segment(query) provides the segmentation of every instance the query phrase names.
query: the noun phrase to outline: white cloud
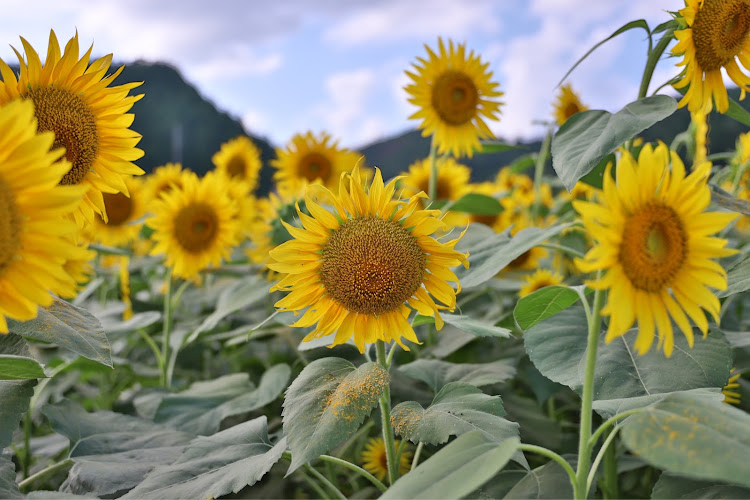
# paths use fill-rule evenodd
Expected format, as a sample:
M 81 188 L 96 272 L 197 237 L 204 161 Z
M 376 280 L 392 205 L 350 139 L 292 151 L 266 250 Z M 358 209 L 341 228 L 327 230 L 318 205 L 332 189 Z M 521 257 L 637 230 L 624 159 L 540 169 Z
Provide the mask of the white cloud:
M 271 124 L 270 117 L 262 111 L 250 109 L 244 112 L 241 119 L 244 127 L 249 132 L 255 134 L 261 134 L 268 130 Z

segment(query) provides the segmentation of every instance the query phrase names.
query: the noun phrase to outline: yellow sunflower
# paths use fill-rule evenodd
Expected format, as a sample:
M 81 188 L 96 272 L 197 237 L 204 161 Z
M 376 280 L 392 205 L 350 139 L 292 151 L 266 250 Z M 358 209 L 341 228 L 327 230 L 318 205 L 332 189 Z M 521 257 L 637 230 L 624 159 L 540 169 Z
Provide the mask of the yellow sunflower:
M 249 192 L 253 192 L 257 188 L 259 175 L 262 166 L 260 149 L 256 146 L 250 138 L 246 136 L 239 136 L 222 144 L 219 151 L 213 155 L 212 161 L 218 170 L 223 172 L 232 177 L 244 180 L 249 186 Z
M 588 106 L 584 105 L 577 94 L 573 90 L 571 85 L 567 84 L 560 87 L 560 92 L 557 97 L 557 101 L 554 105 L 554 114 L 557 124 L 560 126 L 566 122 L 570 117 L 579 112 L 589 109 Z
M 425 44 L 429 59 L 418 58 L 418 63 L 413 64 L 413 71 L 405 71 L 412 82 L 404 88 L 410 96 L 408 100 L 420 109 L 408 118 L 421 120 L 422 136 L 433 135 L 440 154 L 451 153 L 456 157 L 466 155 L 471 157 L 475 151 L 481 148 L 480 139 L 494 137 L 485 120 L 497 120 L 502 102 L 495 100 L 504 94 L 497 90 L 498 84 L 491 81 L 492 72 L 488 71 L 489 63 L 483 63 L 478 55 L 471 51 L 467 54 L 465 44 L 455 44 L 449 39 L 447 51 L 443 40 L 438 38 L 439 55 Z
M 147 193 L 146 199 L 151 200 L 158 200 L 163 194 L 167 193 L 173 189 L 182 189 L 185 184 L 187 176 L 197 179 L 197 175 L 192 170 L 186 169 L 179 163 L 167 163 L 156 168 L 152 172 L 146 176 L 146 184 L 145 189 Z
M 237 208 L 233 204 L 227 192 L 228 188 L 223 181 L 224 177 L 216 175 L 207 175 L 200 180 L 195 177 L 186 177 L 183 190 L 171 190 L 153 203 L 154 216 L 146 220 L 146 224 L 154 230 L 152 237 L 155 242 L 151 255 L 166 254 L 166 265 L 172 269 L 175 276 L 187 279 L 193 278 L 206 267 L 218 265 L 222 259 L 228 257 L 232 248 L 237 242 L 239 229 L 236 217 Z
M 546 269 L 538 269 L 535 273 L 527 275 L 524 279 L 525 283 L 521 288 L 519 292 L 519 297 L 524 297 L 544 287 L 558 285 L 562 283 L 563 277 L 559 274 Z
M 235 217 L 237 222 L 238 234 L 238 242 L 241 243 L 250 237 L 255 221 L 258 216 L 256 198 L 251 194 L 252 188 L 248 182 L 236 177 L 232 177 L 220 170 L 206 173 L 207 176 L 213 175 L 217 175 L 223 178 L 221 182 L 227 187 L 227 193 L 232 203 L 236 210 Z
M 387 458 L 385 446 L 383 438 L 370 438 L 361 454 L 361 459 L 364 468 L 381 481 L 385 480 L 388 474 Z M 403 451 L 400 456 L 399 469 L 401 476 L 410 471 L 412 458 L 412 451 Z M 400 445 L 400 440 L 395 440 L 395 446 L 397 450 Z
M 89 64 L 92 47 L 79 59 L 79 47 L 77 34 L 68 42 L 62 55 L 55 33 L 51 30 L 46 60 L 43 66 L 38 54 L 26 40 L 21 37 L 26 59 L 16 50 L 21 72 L 18 79 L 6 63 L 0 59 L 0 105 L 19 98 L 33 101 L 39 131 L 51 131 L 55 133 L 54 147 L 65 147 L 65 157 L 72 165 L 60 182 L 64 185 L 81 185 L 87 187 L 83 202 L 74 214 L 79 227 L 93 222 L 95 212 L 107 219 L 102 193 L 128 193 L 124 180 L 127 176 L 144 174 L 133 162 L 143 156 L 143 151 L 135 147 L 142 136 L 129 129 L 135 116 L 126 112 L 144 95 L 128 96 L 129 91 L 143 82 L 137 82 L 109 87 L 124 67 L 107 76 L 112 57 L 111 53 Z
M 450 157 L 436 160 L 438 173 L 436 195 L 436 200 L 448 200 L 453 201 L 458 199 L 467 192 L 471 173 L 471 169 Z M 415 161 L 409 168 L 409 172 L 401 172 L 400 184 L 404 189 L 404 196 L 412 196 L 422 192 L 427 193 L 431 173 L 430 158 Z
M 52 302 L 50 291 L 59 295 L 75 293 L 76 282 L 64 268 L 66 260 L 78 258 L 83 250 L 73 242 L 77 235 L 77 227 L 71 215 L 82 201 L 85 188 L 80 186 L 59 186 L 60 181 L 70 168 L 70 164 L 62 158 L 64 150 L 52 147 L 56 137 L 50 132 L 37 132 L 37 120 L 34 116 L 34 106 L 30 102 L 18 100 L 0 107 L 0 333 L 8 333 L 7 318 L 23 321 L 36 317 L 38 306 L 49 306 Z
M 693 333 L 688 317 L 706 334 L 709 325 L 702 309 L 708 310 L 718 325 L 720 302 L 708 288 L 725 289 L 727 285 L 726 271 L 712 259 L 732 255 L 735 251 L 723 248 L 728 241 L 709 236 L 720 231 L 736 217 L 735 213 L 704 212 L 710 202 L 710 192 L 707 182 L 711 167 L 710 163 L 703 163 L 686 176 L 684 165 L 677 154 L 661 143 L 655 148 L 647 144 L 642 149 L 637 161 L 625 151 L 616 169 L 617 181 L 613 181 L 608 170 L 605 175 L 601 204 L 573 201 L 574 208 L 581 214 L 585 228 L 598 243 L 576 264 L 583 272 L 606 271 L 601 279 L 588 283 L 593 288 L 609 290 L 608 302 L 601 313 L 610 317 L 606 338 L 607 342 L 624 334 L 637 319 L 638 333 L 635 346 L 640 355 L 648 352 L 658 329 L 659 346 L 669 358 L 674 344 L 671 317 L 686 336 L 689 346 L 693 346 Z
M 323 132 L 317 137 L 310 130 L 305 134 L 295 134 L 284 149 L 276 148 L 277 158 L 271 161 L 271 165 L 277 169 L 274 175 L 274 179 L 277 184 L 302 179 L 312 182 L 319 180 L 330 189 L 335 188 L 341 174 L 349 171 L 361 160 L 361 155 L 338 146 L 338 141 L 334 141 L 329 133 Z
M 719 112 L 724 113 L 729 107 L 727 91 L 723 81 L 721 69 L 725 69 L 727 74 L 742 91 L 741 99 L 749 89 L 750 77 L 742 71 L 741 66 L 750 71 L 750 0 L 685 0 L 685 7 L 679 11 L 680 16 L 678 20 L 687 27 L 673 32 L 678 41 L 672 50 L 672 55 L 685 56 L 678 66 L 686 66 L 680 75 L 681 80 L 675 84 L 675 88 L 689 87 L 679 103 L 680 107 L 687 105 L 689 110 L 709 113 L 714 105 Z
M 401 337 L 418 344 L 414 331 L 407 318 L 414 307 L 421 315 L 434 316 L 436 327 L 440 330 L 444 324 L 438 310 L 454 310 L 460 286 L 457 277 L 449 268 L 461 264 L 468 267 L 467 255 L 453 250 L 460 238 L 443 243 L 430 236 L 437 230 L 446 229 L 445 223 L 438 219 L 439 211 L 419 209 L 420 195 L 413 196 L 406 202 L 393 198 L 396 187 L 394 180 L 385 185 L 378 169 L 370 186 L 362 179 L 356 166 L 352 173 L 341 177 L 338 195 L 326 194 L 334 208 L 335 216 L 307 196 L 305 205 L 311 216 L 298 211 L 303 230 L 282 222 L 294 239 L 271 250 L 270 255 L 277 262 L 269 264 L 270 268 L 285 275 L 270 291 L 281 290 L 291 292 L 275 304 L 278 309 L 297 311 L 307 308 L 303 316 L 291 326 L 304 327 L 316 325 L 315 329 L 305 337 L 306 341 L 336 333 L 332 345 L 345 344 L 351 337 L 362 353 L 366 343 L 394 340 L 404 348 Z M 456 282 L 458 290 L 452 288 L 447 281 Z M 430 294 L 443 304 L 436 304 Z
M 548 255 L 548 251 L 544 247 L 537 246 L 528 250 L 509 263 L 501 272 L 512 271 L 525 271 L 538 268 L 541 260 L 545 259 Z M 506 215 L 505 223 L 509 226 L 494 229 L 499 230 L 504 230 L 508 227 L 512 226 L 510 232 L 511 236 L 515 236 L 520 230 L 530 227 L 539 227 L 541 228 L 549 226 L 553 220 L 551 219 L 539 219 L 535 225 L 530 215 L 526 212 L 517 213 L 513 215 L 513 209 L 507 209 L 500 215 Z
M 106 223 L 99 215 L 95 216 L 93 239 L 105 245 L 116 246 L 125 246 L 137 239 L 142 227 L 142 219 L 145 214 L 146 208 L 144 197 L 143 181 L 136 177 L 129 177 L 124 180 L 128 189 L 129 197 L 122 193 L 104 193 L 103 197 L 108 219 Z

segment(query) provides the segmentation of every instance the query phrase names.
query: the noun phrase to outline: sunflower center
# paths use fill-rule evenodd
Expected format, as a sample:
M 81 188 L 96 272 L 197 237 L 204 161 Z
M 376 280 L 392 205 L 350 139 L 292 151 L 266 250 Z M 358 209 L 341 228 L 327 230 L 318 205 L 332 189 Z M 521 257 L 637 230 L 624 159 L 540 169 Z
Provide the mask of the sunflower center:
M 237 155 L 232 157 L 229 161 L 227 165 L 227 170 L 228 174 L 232 177 L 236 177 L 245 178 L 245 162 L 242 157 Z
M 426 263 L 426 257 L 416 238 L 396 222 L 375 217 L 363 217 L 348 220 L 337 230 L 332 233 L 322 252 L 322 264 L 320 270 L 321 281 L 330 297 L 352 311 L 365 314 L 384 314 L 395 310 L 409 298 L 422 284 Z
M 471 121 L 476 115 L 479 98 L 478 90 L 471 78 L 460 71 L 446 71 L 439 76 L 433 86 L 431 101 L 433 107 L 441 120 L 451 125 L 459 126 Z
M 97 131 L 95 115 L 86 102 L 79 96 L 69 91 L 56 87 L 44 87 L 31 90 L 26 94 L 33 102 L 35 107 L 35 115 L 38 121 L 38 131 L 52 131 L 55 135 L 54 147 L 65 147 L 65 158 L 72 164 L 71 170 L 65 174 L 59 184 L 63 185 L 80 184 L 91 170 L 97 155 L 99 142 Z
M 176 239 L 183 248 L 189 252 L 194 253 L 198 253 L 211 247 L 215 241 L 219 231 L 219 220 L 216 213 L 212 207 L 207 204 L 201 203 L 196 203 L 187 206 L 180 210 L 175 219 L 175 226 L 174 235 Z
M 696 49 L 696 58 L 699 65 L 704 71 L 717 70 L 731 62 L 741 52 L 750 31 L 750 0 L 706 0 L 696 14 L 692 27 L 694 41 Z
M 299 166 L 299 171 L 300 175 L 310 181 L 320 178 L 327 182 L 331 172 L 331 164 L 329 159 L 318 153 L 310 153 L 301 159 Z
M 4 272 L 5 268 L 13 261 L 17 252 L 21 245 L 21 219 L 13 193 L 10 188 L 1 177 L 0 180 L 0 275 Z
M 626 221 L 619 253 L 619 259 L 625 274 L 634 286 L 638 289 L 650 292 L 656 292 L 668 285 L 682 266 L 687 256 L 687 236 L 682 222 L 679 216 L 672 208 L 660 203 L 650 203 L 629 216 Z
M 107 225 L 114 226 L 118 226 L 122 225 L 128 221 L 134 209 L 132 199 L 126 196 L 122 193 L 103 193 L 103 196 L 106 212 L 108 219 Z

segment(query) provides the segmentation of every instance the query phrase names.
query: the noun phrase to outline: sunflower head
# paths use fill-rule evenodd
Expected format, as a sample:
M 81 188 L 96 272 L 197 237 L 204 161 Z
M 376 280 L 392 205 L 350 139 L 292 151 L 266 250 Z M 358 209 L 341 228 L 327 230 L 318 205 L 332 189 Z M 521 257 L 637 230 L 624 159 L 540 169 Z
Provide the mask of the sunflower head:
M 99 215 L 95 215 L 95 222 L 92 233 L 95 240 L 105 245 L 117 246 L 127 245 L 138 238 L 142 225 L 141 219 L 145 215 L 146 207 L 144 195 L 143 181 L 137 177 L 130 177 L 125 179 L 129 195 L 126 195 L 122 192 L 114 193 L 104 193 L 103 197 L 108 217 L 106 223 Z
M 445 242 L 439 241 L 429 235 L 447 226 L 438 218 L 440 211 L 418 209 L 423 194 L 413 196 L 406 202 L 393 198 L 396 187 L 394 180 L 385 185 L 378 169 L 371 184 L 364 181 L 357 166 L 353 172 L 342 177 L 337 196 L 320 187 L 333 207 L 331 213 L 306 195 L 305 206 L 310 215 L 297 210 L 302 229 L 283 222 L 293 239 L 270 251 L 270 257 L 276 261 L 268 266 L 284 277 L 271 289 L 291 292 L 275 304 L 281 310 L 307 310 L 293 326 L 316 326 L 304 341 L 334 334 L 333 345 L 341 344 L 352 338 L 362 353 L 367 343 L 394 340 L 406 349 L 400 337 L 419 342 L 407 318 L 413 308 L 423 315 L 435 316 L 435 324 L 439 330 L 444 325 L 438 310 L 454 310 L 456 291 L 447 282 L 459 283 L 451 268 L 460 264 L 468 265 L 467 255 L 453 249 L 460 238 Z M 430 294 L 442 304 L 437 304 Z
M 581 214 L 586 230 L 597 243 L 584 257 L 575 262 L 583 272 L 603 271 L 602 277 L 589 283 L 590 287 L 609 290 L 608 302 L 601 312 L 610 317 L 606 338 L 608 342 L 626 332 L 636 320 L 639 329 L 635 347 L 640 354 L 647 353 L 658 333 L 658 346 L 670 357 L 674 344 L 671 318 L 684 333 L 691 348 L 693 344 L 693 332 L 688 317 L 706 334 L 708 323 L 703 310 L 707 310 L 718 324 L 720 302 L 709 288 L 726 289 L 726 271 L 712 259 L 732 255 L 734 251 L 723 248 L 728 241 L 710 236 L 726 227 L 737 214 L 705 211 L 711 201 L 707 182 L 711 166 L 709 162 L 698 165 L 688 176 L 680 157 L 661 143 L 655 148 L 648 144 L 642 148 L 637 160 L 625 151 L 617 166 L 616 181 L 612 179 L 609 168 L 605 174 L 601 203 L 573 201 L 574 208 Z
M 579 112 L 587 110 L 588 106 L 584 105 L 577 94 L 573 90 L 571 85 L 567 84 L 561 87 L 554 106 L 554 114 L 557 124 L 561 125 L 567 121 L 570 117 Z
M 425 44 L 428 55 L 427 59 L 420 58 L 406 74 L 413 81 L 404 88 L 409 95 L 409 101 L 420 109 L 408 118 L 422 121 L 419 126 L 424 136 L 433 135 L 440 153 L 450 153 L 457 157 L 465 155 L 471 157 L 474 151 L 480 149 L 480 139 L 494 137 L 485 120 L 497 120 L 502 102 L 496 100 L 504 94 L 497 90 L 498 84 L 491 81 L 492 73 L 488 69 L 489 64 L 482 62 L 480 57 L 471 51 L 467 54 L 465 44 L 456 44 L 449 39 L 447 48 L 440 37 L 438 43 L 438 54 Z
M 259 174 L 262 166 L 260 149 L 256 146 L 250 138 L 246 136 L 240 136 L 222 144 L 219 151 L 213 155 L 212 160 L 217 169 L 223 172 L 230 177 L 242 180 L 248 184 L 251 193 L 257 188 Z
M 388 473 L 387 459 L 384 441 L 381 437 L 369 439 L 361 455 L 361 460 L 365 469 L 371 473 L 381 481 L 385 480 Z M 412 456 L 412 452 L 404 450 L 400 455 L 399 470 L 401 475 L 405 474 L 410 471 Z M 396 440 L 395 445 L 397 449 L 400 445 L 400 440 Z
M 559 274 L 546 269 L 539 269 L 532 274 L 527 275 L 524 279 L 525 283 L 521 288 L 519 292 L 519 297 L 524 297 L 536 291 L 548 286 L 552 286 L 561 284 L 564 278 Z
M 146 193 L 145 198 L 150 201 L 154 201 L 160 199 L 164 194 L 168 193 L 173 189 L 182 190 L 186 182 L 186 178 L 191 177 L 197 179 L 197 175 L 192 170 L 186 169 L 179 163 L 166 163 L 166 164 L 155 168 L 151 173 L 146 176 L 146 184 L 145 189 Z
M 438 174 L 437 179 L 436 200 L 453 201 L 458 199 L 467 192 L 471 173 L 471 169 L 463 164 L 459 164 L 455 159 L 448 157 L 437 160 L 437 168 Z M 431 166 L 429 157 L 410 164 L 408 172 L 402 172 L 400 182 L 404 190 L 404 196 L 412 196 L 421 192 L 427 193 L 429 189 L 429 180 L 431 173 Z

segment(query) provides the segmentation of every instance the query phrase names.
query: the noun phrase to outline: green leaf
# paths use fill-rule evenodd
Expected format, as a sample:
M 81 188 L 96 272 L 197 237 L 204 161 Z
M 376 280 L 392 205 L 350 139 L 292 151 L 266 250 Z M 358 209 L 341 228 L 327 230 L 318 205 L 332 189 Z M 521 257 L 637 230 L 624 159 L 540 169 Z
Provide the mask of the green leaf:
M 683 391 L 674 391 L 666 393 L 658 393 L 641 396 L 597 400 L 593 402 L 592 408 L 604 418 L 609 418 L 618 414 L 632 409 L 643 408 L 655 404 L 662 400 L 668 395 L 674 395 L 683 394 L 692 395 L 699 397 L 705 401 L 713 401 L 719 403 L 724 400 L 724 395 L 721 391 L 721 388 L 700 388 Z
M 583 182 L 598 189 L 603 189 L 603 181 L 607 166 L 611 163 L 612 167 L 611 173 L 614 174 L 616 170 L 616 156 L 612 153 L 603 158 L 589 173 L 580 178 L 580 182 Z
M 285 395 L 283 414 L 283 429 L 292 452 L 292 461 L 287 475 L 306 463 L 324 453 L 355 432 L 377 404 L 382 393 L 389 383 L 389 376 L 387 371 L 377 363 L 368 362 L 356 367 L 348 361 L 340 358 L 329 357 L 316 360 L 307 365 L 289 387 Z
M 494 234 L 479 241 L 462 241 L 457 244 L 457 251 L 470 251 L 469 258 L 470 266 L 468 270 L 461 268 L 457 269 L 456 272 L 463 288 L 469 288 L 483 284 L 494 276 L 514 260 L 530 249 L 552 238 L 572 224 L 559 224 L 543 229 L 532 227 L 520 230 L 512 239 L 505 233 Z
M 162 314 L 157 311 L 146 311 L 144 312 L 136 313 L 128 321 L 119 321 L 115 323 L 103 323 L 104 330 L 105 330 L 110 338 L 122 334 L 133 332 L 139 329 L 148 327 L 156 323 L 161 320 Z
M 572 498 L 574 494 L 572 485 L 569 477 L 565 470 L 556 462 L 551 461 L 542 466 L 530 471 L 505 495 L 504 499 L 549 499 Z
M 419 359 L 413 362 L 400 366 L 398 370 L 411 378 L 423 381 L 437 394 L 446 384 L 453 382 L 460 382 L 479 387 L 503 382 L 512 378 L 516 372 L 514 360 L 504 359 L 489 363 L 475 364 L 463 363 L 459 364 L 429 359 Z
M 228 417 L 245 413 L 261 408 L 276 399 L 286 387 L 291 373 L 290 367 L 284 363 L 271 368 L 264 373 L 258 388 L 251 383 L 247 373 L 229 375 L 213 380 L 196 382 L 182 393 L 165 395 L 160 404 L 154 418 L 154 422 L 166 424 L 170 427 L 196 435 L 210 435 L 219 430 L 221 422 Z
M 698 397 L 683 394 L 669 396 L 660 402 L 628 418 L 623 427 L 622 438 L 626 447 L 643 459 L 656 467 L 693 478 L 715 480 L 750 487 L 750 463 L 747 459 L 750 454 L 750 415 L 727 404 L 707 402 Z
M 139 418 L 107 411 L 88 413 L 79 405 L 64 399 L 60 404 L 44 406 L 43 411 L 54 430 L 70 439 L 70 457 L 75 463 L 60 490 L 68 493 L 118 496 L 138 485 L 154 467 L 171 463 L 179 457 L 185 445 L 195 437 L 191 434 L 175 431 L 161 425 Z
M 500 396 L 489 396 L 474 386 L 460 382 L 452 382 L 443 387 L 426 410 L 417 401 L 408 401 L 399 404 L 392 409 L 391 420 L 395 433 L 415 443 L 422 442 L 429 444 L 442 444 L 454 435 L 460 435 L 473 430 L 480 430 L 486 438 L 501 441 L 518 435 L 518 425 L 503 418 L 505 414 Z
M 22 322 L 8 321 L 10 331 L 22 336 L 51 343 L 70 350 L 82 356 L 112 368 L 111 350 L 109 342 L 98 319 L 84 309 L 80 308 L 56 297 L 49 308 L 39 308 L 38 316 L 30 321 Z
M 170 465 L 158 466 L 146 476 L 143 482 L 122 498 L 148 498 L 161 499 L 184 498 L 216 498 L 233 493 L 237 493 L 246 486 L 251 486 L 261 479 L 281 457 L 286 448 L 286 440 L 282 439 L 274 446 L 268 437 L 266 416 L 262 416 L 253 420 L 245 422 L 208 437 L 198 437 L 187 445 L 178 459 Z
M 570 191 L 580 178 L 587 174 L 608 155 L 613 152 L 626 141 L 632 139 L 647 128 L 669 116 L 676 110 L 677 104 L 673 98 L 665 95 L 657 95 L 638 100 L 627 105 L 615 114 L 602 110 L 589 110 L 578 113 L 565 122 L 560 128 L 553 139 L 551 148 L 553 159 L 553 167 L 565 186 Z
M 750 113 L 741 105 L 737 101 L 731 97 L 729 97 L 729 106 L 728 110 L 723 115 L 728 116 L 737 121 L 745 125 L 750 126 Z
M 548 286 L 521 298 L 516 305 L 514 312 L 514 316 L 519 326 L 525 330 L 546 319 L 568 308 L 580 299 L 579 295 L 574 287 L 561 286 Z
M 525 443 L 536 444 L 552 449 L 559 449 L 562 442 L 562 431 L 558 421 L 550 417 L 542 409 L 535 399 L 524 397 L 508 392 L 504 397 L 504 407 L 508 414 L 508 419 L 520 424 L 521 440 Z
M 0 451 L 11 444 L 13 432 L 17 429 L 20 418 L 28 409 L 34 386 L 38 383 L 36 379 L 21 381 L 0 381 L 0 428 Z M 8 355 L 22 356 L 31 359 L 31 355 L 26 341 L 21 337 L 12 333 L 4 335 L 0 334 L 0 353 Z
M 37 361 L 32 358 L 21 356 L 6 354 L 0 354 L 0 380 L 23 380 L 45 378 L 46 376 L 42 367 Z
M 727 276 L 728 286 L 726 290 L 720 291 L 717 292 L 717 296 L 721 298 L 747 291 L 750 287 L 750 254 L 747 255 L 735 262 L 727 271 Z
M 513 145 L 507 144 L 500 141 L 492 140 L 481 140 L 481 149 L 477 151 L 478 153 L 485 154 L 497 153 L 517 149 L 525 149 L 525 146 Z
M 750 202 L 736 197 L 719 187 L 713 184 L 709 184 L 711 191 L 711 202 L 730 211 L 737 212 L 746 215 L 750 215 Z
M 511 331 L 505 328 L 495 326 L 482 321 L 473 319 L 467 316 L 444 313 L 441 316 L 445 323 L 471 334 L 482 337 L 498 337 L 507 338 L 511 336 Z
M 10 454 L 2 453 L 0 455 L 0 498 L 7 499 L 22 499 L 23 495 L 20 492 L 17 484 L 15 480 L 16 476 L 15 471 L 15 466 L 11 458 Z
M 499 442 L 489 439 L 479 431 L 472 431 L 461 436 L 443 448 L 416 468 L 396 481 L 380 498 L 384 500 L 391 499 L 450 499 L 461 498 L 475 490 L 487 481 L 506 465 L 516 452 L 519 442 L 518 438 L 512 438 Z
M 663 472 L 654 486 L 651 496 L 652 499 L 696 499 L 745 499 L 750 498 L 750 488 L 746 488 L 734 485 L 726 484 L 716 481 L 700 480 L 688 477 L 676 475 L 668 472 Z
M 479 215 L 496 215 L 503 212 L 504 208 L 496 198 L 478 193 L 471 193 L 465 195 L 454 202 L 450 207 L 450 211 L 464 212 Z

